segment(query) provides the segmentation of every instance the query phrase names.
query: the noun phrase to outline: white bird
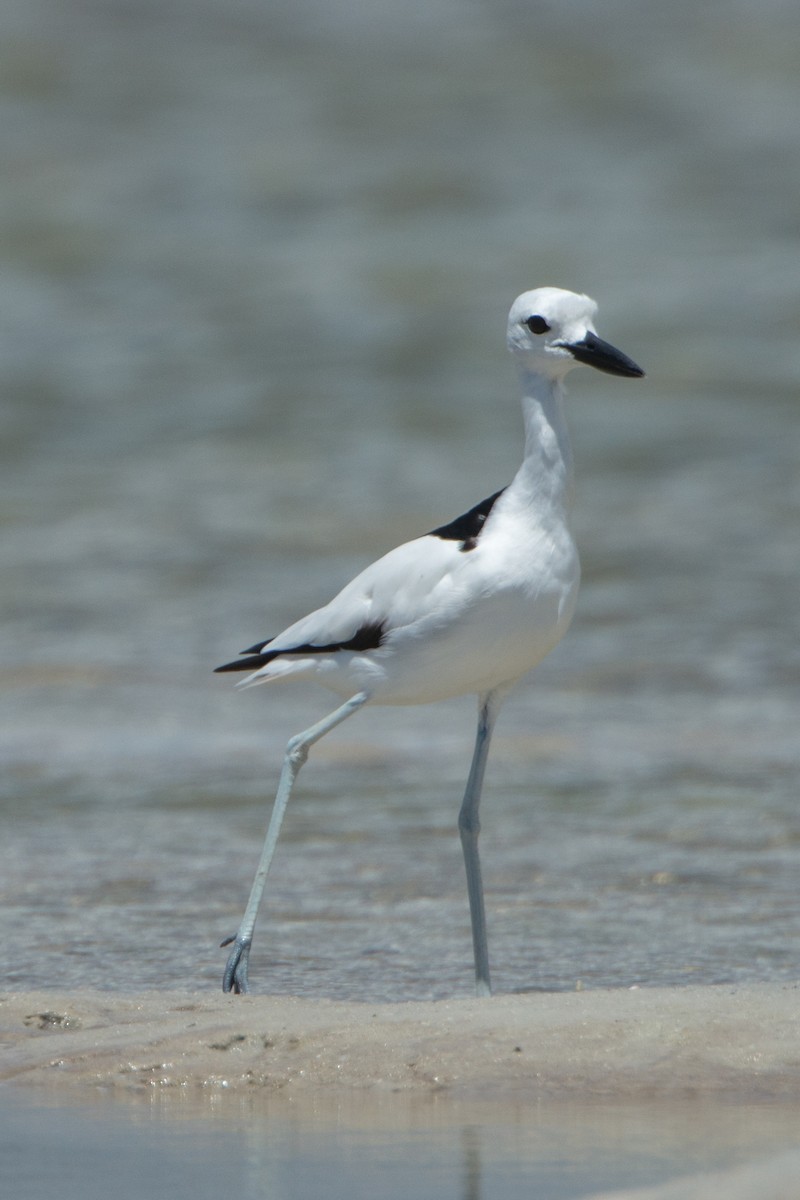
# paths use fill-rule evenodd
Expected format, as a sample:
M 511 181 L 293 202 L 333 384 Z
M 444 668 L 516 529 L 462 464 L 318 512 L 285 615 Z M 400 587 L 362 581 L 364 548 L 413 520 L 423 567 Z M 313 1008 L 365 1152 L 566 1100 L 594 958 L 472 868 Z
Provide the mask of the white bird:
M 569 626 L 576 605 L 580 568 L 570 525 L 573 485 L 572 455 L 562 407 L 565 375 L 579 363 L 619 376 L 640 377 L 645 373 L 633 361 L 597 336 L 593 323 L 597 305 L 587 296 L 545 286 L 518 296 L 510 310 L 506 340 L 519 368 L 525 431 L 524 459 L 511 483 L 451 522 L 394 549 L 361 572 L 327 604 L 217 670 L 250 672 L 240 687 L 288 679 L 313 679 L 345 699 L 343 703 L 322 720 L 290 739 L 257 872 L 239 931 L 221 944 L 232 945 L 223 978 L 223 991 L 247 992 L 249 954 L 260 901 L 294 782 L 311 746 L 368 702 L 388 705 L 421 704 L 472 693 L 478 696 L 479 717 L 474 752 L 458 821 L 466 869 L 478 996 L 491 993 L 486 923 L 478 848 L 479 804 L 491 736 L 501 704 L 515 685 L 555 647 Z

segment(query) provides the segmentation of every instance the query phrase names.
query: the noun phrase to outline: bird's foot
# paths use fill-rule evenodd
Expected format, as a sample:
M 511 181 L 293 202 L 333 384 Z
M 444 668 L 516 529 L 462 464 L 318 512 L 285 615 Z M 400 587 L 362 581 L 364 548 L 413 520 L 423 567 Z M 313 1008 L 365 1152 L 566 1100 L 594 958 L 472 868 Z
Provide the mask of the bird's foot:
M 224 972 L 222 987 L 224 993 L 246 994 L 250 991 L 248 977 L 248 965 L 250 949 L 252 943 L 251 939 L 244 940 L 237 935 L 225 939 L 221 944 L 221 948 L 232 944 Z

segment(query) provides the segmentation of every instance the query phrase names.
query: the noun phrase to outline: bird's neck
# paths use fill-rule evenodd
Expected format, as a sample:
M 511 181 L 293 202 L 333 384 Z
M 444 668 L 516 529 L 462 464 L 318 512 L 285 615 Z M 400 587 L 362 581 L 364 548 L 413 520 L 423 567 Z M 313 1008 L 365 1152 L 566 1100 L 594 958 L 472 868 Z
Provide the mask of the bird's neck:
M 550 380 L 536 373 L 523 369 L 521 375 L 523 395 L 522 404 L 525 429 L 525 455 L 512 486 L 524 504 L 550 510 L 556 515 L 568 519 L 573 499 L 573 471 L 571 446 L 563 410 L 564 386 L 560 380 Z

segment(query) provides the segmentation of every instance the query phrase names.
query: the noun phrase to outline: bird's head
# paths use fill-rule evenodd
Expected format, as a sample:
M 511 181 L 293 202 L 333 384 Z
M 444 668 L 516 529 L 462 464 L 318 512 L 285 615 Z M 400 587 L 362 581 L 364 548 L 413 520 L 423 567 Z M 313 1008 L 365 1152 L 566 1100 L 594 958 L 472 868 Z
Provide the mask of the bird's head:
M 598 306 L 588 296 L 557 288 L 545 287 L 523 293 L 515 301 L 510 310 L 507 335 L 508 347 L 524 367 L 548 378 L 559 379 L 575 366 L 585 364 L 605 372 L 626 377 L 643 377 L 644 371 L 623 353 L 597 336 L 593 322 Z

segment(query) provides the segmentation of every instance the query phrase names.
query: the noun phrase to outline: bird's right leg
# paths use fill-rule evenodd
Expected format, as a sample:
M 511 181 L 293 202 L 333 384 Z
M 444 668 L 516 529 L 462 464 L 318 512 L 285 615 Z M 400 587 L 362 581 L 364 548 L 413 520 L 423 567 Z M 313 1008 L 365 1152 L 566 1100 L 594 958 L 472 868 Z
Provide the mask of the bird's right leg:
M 220 944 L 224 947 L 232 943 L 223 978 L 223 992 L 247 993 L 249 989 L 248 976 L 248 963 L 254 928 L 267 876 L 274 853 L 285 813 L 297 775 L 307 758 L 310 747 L 336 726 L 358 711 L 369 698 L 367 692 L 357 694 L 316 724 L 290 739 L 286 749 L 281 775 L 260 859 L 244 915 L 236 935 L 228 938 Z
M 488 946 L 483 889 L 478 844 L 480 830 L 479 809 L 485 770 L 493 730 L 499 710 L 506 693 L 506 688 L 499 688 L 479 698 L 479 717 L 473 758 L 458 820 L 458 825 L 465 863 L 472 930 L 475 969 L 476 993 L 479 997 L 491 995 Z

